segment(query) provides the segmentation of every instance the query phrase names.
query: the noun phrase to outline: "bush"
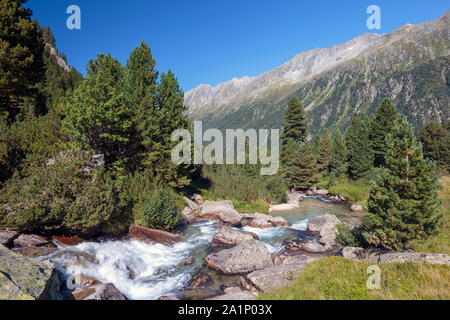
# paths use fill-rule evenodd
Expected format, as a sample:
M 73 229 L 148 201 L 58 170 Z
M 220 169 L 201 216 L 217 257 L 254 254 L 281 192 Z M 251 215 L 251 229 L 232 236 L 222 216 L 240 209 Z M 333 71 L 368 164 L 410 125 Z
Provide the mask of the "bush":
M 338 232 L 336 236 L 336 243 L 341 247 L 367 247 L 368 245 L 363 236 L 359 227 L 352 228 L 349 224 L 345 223 L 337 225 Z
M 135 215 L 135 222 L 140 225 L 145 227 L 157 229 L 168 230 L 172 229 L 179 224 L 181 220 L 181 216 L 178 210 L 177 203 L 177 196 L 171 189 L 167 188 L 157 187 L 155 190 L 144 197 L 136 204 L 134 209 Z
M 54 164 L 30 163 L 21 173 L 17 173 L 5 185 L 0 194 L 0 221 L 7 227 L 20 232 L 39 233 L 51 232 L 72 235 L 93 236 L 99 234 L 109 221 L 126 220 L 129 215 L 129 204 L 124 196 L 122 183 L 115 179 L 113 175 L 102 168 L 96 168 L 92 173 L 86 172 L 86 164 L 90 159 L 89 155 L 75 152 L 65 152 L 54 159 Z M 123 231 L 115 228 L 115 232 Z

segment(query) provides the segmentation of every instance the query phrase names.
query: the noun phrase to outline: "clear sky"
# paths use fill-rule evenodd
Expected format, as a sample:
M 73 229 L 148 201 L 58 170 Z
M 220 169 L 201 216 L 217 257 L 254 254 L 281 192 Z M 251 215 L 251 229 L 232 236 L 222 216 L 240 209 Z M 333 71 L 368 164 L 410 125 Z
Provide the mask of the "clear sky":
M 374 30 L 379 33 L 387 33 L 407 23 L 415 24 L 435 19 L 450 9 L 450 0 L 258 0 L 71 0 L 30 0 L 26 5 L 43 26 L 50 26 L 55 36 L 58 49 L 67 55 L 69 62 L 84 74 L 86 63 L 100 52 L 111 54 L 125 64 L 131 50 L 143 39 L 150 45 L 159 70 L 165 72 L 170 68 L 174 71 L 185 92 L 203 83 L 212 85 L 246 75 L 255 76 L 272 69 L 288 61 L 297 53 L 319 47 L 325 48 L 342 43 L 366 32 L 375 32 L 367 29 L 366 21 L 369 16 L 366 12 L 368 5 L 378 5 L 381 9 L 381 30 Z M 66 12 L 67 7 L 74 4 L 81 8 L 81 30 L 67 30 L 66 21 L 69 16 Z

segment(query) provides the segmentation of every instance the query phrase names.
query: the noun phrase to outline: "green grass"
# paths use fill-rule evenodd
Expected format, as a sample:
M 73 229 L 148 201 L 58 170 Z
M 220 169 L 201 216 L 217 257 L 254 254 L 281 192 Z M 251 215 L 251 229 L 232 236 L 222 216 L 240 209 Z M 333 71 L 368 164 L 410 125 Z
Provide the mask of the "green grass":
M 243 201 L 236 200 L 232 200 L 233 203 L 236 210 L 240 213 L 257 213 L 255 212 L 261 213 L 268 214 L 269 210 L 269 203 L 263 200 L 259 200 L 247 202 Z
M 259 296 L 259 300 L 394 300 L 417 299 L 428 299 L 433 300 L 442 299 L 446 300 L 450 299 L 450 290 L 449 286 L 450 270 L 449 266 L 423 264 L 411 263 L 378 265 L 381 269 L 381 290 L 369 290 L 366 284 L 369 275 L 365 274 L 369 265 L 364 263 L 339 257 L 330 257 L 317 260 L 308 265 L 297 279 L 289 286 L 273 292 L 264 293 Z
M 336 179 L 334 186 L 328 186 L 328 177 L 321 178 L 319 182 L 314 186 L 321 189 L 328 189 L 331 194 L 336 195 L 341 195 L 347 199 L 358 204 L 365 205 L 369 196 L 370 187 L 369 182 L 367 178 L 363 178 L 358 180 L 353 180 L 345 176 Z
M 261 213 L 268 214 L 270 206 L 268 202 L 264 200 L 260 199 L 252 201 L 252 200 L 247 201 L 234 199 L 225 199 L 221 197 L 214 197 L 206 191 L 201 193 L 204 200 L 215 201 L 232 200 L 235 210 L 241 213 L 257 213 L 255 212 Z
M 412 243 L 411 245 L 414 250 L 418 252 L 441 253 L 450 255 L 450 176 L 443 176 L 440 180 L 441 184 L 443 188 L 439 193 L 439 197 L 442 201 L 443 222 L 443 226 L 439 235 L 421 242 L 417 241 Z

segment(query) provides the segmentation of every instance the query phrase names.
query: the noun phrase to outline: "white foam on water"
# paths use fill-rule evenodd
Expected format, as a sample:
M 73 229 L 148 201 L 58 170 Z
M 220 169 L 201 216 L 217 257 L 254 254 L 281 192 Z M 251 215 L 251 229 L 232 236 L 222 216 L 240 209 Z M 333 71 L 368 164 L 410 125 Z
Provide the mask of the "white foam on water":
M 193 250 L 210 243 L 216 231 L 214 223 L 209 221 L 196 224 L 200 232 L 192 233 L 185 241 L 177 243 L 172 246 L 146 243 L 133 240 L 125 241 L 113 241 L 101 243 L 83 243 L 68 250 L 85 252 L 97 258 L 99 264 L 89 263 L 85 265 L 69 266 L 66 271 L 71 274 L 81 273 L 95 278 L 105 283 L 112 283 L 130 299 L 152 300 L 183 287 L 190 279 L 190 269 L 180 270 L 179 265 L 188 259 Z M 130 277 L 130 269 L 138 276 L 133 281 Z M 54 260 L 58 263 L 58 257 Z
M 242 230 L 250 232 L 257 234 L 259 238 L 261 241 L 268 240 L 269 240 L 276 237 L 282 237 L 286 230 L 284 227 L 263 228 L 257 228 L 246 226 L 242 228 Z
M 307 229 L 307 223 L 309 219 L 305 219 L 293 223 L 291 227 L 293 229 L 302 231 L 306 231 Z
M 263 243 L 269 251 L 272 254 L 276 253 L 280 248 L 281 250 L 282 244 L 280 243 L 275 244 L 277 245 L 273 245 L 269 243 L 265 242 L 263 242 Z

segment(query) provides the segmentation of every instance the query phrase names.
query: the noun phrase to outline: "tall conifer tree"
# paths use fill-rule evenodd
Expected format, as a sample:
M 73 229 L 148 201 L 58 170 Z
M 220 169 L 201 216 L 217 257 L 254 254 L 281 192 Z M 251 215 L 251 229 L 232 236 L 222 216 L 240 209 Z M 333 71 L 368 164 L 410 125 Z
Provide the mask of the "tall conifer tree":
M 374 163 L 376 167 L 384 166 L 385 162 L 385 155 L 387 146 L 385 141 L 387 136 L 393 128 L 394 122 L 398 116 L 397 110 L 393 104 L 390 99 L 384 99 L 378 108 L 372 119 L 371 124 L 370 140 L 374 157 Z
M 334 174 L 335 177 L 338 177 L 346 173 L 347 168 L 346 161 L 347 152 L 346 149 L 345 140 L 339 130 L 334 137 L 331 149 L 330 168 L 330 172 Z
M 368 212 L 363 219 L 363 227 L 366 239 L 370 242 L 388 249 L 402 250 L 407 248 L 410 241 L 416 239 L 423 239 L 436 234 L 441 223 L 440 201 L 437 199 L 439 184 L 435 171 L 435 164 L 428 160 L 424 160 L 421 145 L 417 142 L 412 129 L 403 115 L 395 123 L 392 133 L 387 136 L 386 168 L 381 171 L 377 179 L 372 183 L 368 205 Z
M 348 155 L 349 169 L 350 176 L 354 179 L 360 178 L 366 175 L 373 167 L 373 154 L 369 138 L 370 132 L 369 120 L 364 114 L 360 115 L 356 114 L 354 117 L 351 125 L 347 131 L 345 140 L 346 140 L 347 151 Z
M 307 137 L 307 121 L 304 109 L 302 103 L 294 96 L 290 98 L 287 108 L 283 123 L 283 132 L 281 137 L 282 143 L 286 143 L 290 139 L 297 143 L 302 143 L 306 141 Z
M 34 97 L 37 93 L 36 86 L 42 80 L 44 73 L 44 64 L 42 55 L 43 51 L 43 42 L 40 36 L 40 31 L 37 25 L 31 21 L 32 10 L 22 7 L 28 0 L 2 0 L 0 3 L 0 112 L 6 112 L 10 120 L 13 120 L 19 111 L 20 106 L 23 102 L 24 98 Z
M 318 156 L 318 170 L 323 172 L 328 175 L 330 168 L 331 152 L 332 144 L 332 140 L 330 134 L 328 130 L 325 130 L 321 136 L 320 137 L 318 148 L 319 155 Z

